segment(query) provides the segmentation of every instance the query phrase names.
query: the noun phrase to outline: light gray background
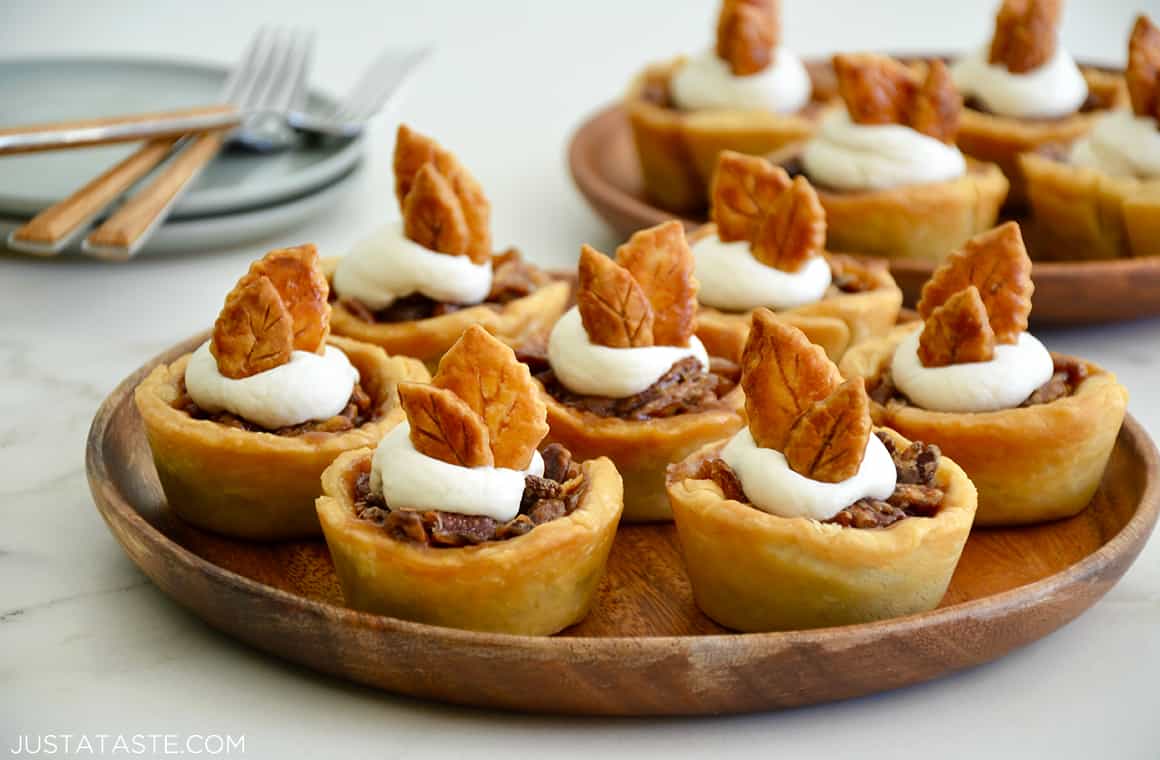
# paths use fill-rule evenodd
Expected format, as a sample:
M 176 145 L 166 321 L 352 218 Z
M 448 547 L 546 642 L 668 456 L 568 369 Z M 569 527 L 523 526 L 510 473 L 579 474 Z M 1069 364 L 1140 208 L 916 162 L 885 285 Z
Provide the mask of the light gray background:
M 149 585 L 119 550 L 92 507 L 82 468 L 83 437 L 96 406 L 116 382 L 156 351 L 211 322 L 225 293 L 249 260 L 275 244 L 314 241 L 332 256 L 395 213 L 390 174 L 391 135 L 398 116 L 450 145 L 481 179 L 493 202 L 497 244 L 516 243 L 541 263 L 570 265 L 583 241 L 607 247 L 617 242 L 574 191 L 564 165 L 565 141 L 585 114 L 617 95 L 631 74 L 646 61 L 708 45 L 716 1 L 637 0 L 425 2 L 47 2 L 0 0 L 0 56 L 55 52 L 131 52 L 231 61 L 256 25 L 266 22 L 309 24 L 320 31 L 316 82 L 341 90 L 385 42 L 435 41 L 440 47 L 398 106 L 375 126 L 368 167 L 340 211 L 260 246 L 175 259 L 141 260 L 123 268 L 82 261 L 45 262 L 0 257 L 0 671 L 0 742 L 6 751 L 22 733 L 241 733 L 250 757 L 326 757 L 692 755 L 777 757 L 952 758 L 963 757 L 1160 758 L 1155 694 L 1160 671 L 1160 549 L 1153 541 L 1116 590 L 1081 619 L 1047 639 L 993 664 L 922 686 L 866 699 L 776 714 L 695 720 L 586 720 L 499 715 L 402 699 L 323 678 L 256 653 L 209 629 Z M 979 44 L 989 33 L 993 2 L 785 0 L 785 42 L 807 56 L 842 49 L 955 50 Z M 1131 409 L 1154 434 L 1160 432 L 1159 321 L 1116 326 L 1039 332 L 1052 349 L 1082 354 L 1115 370 L 1132 393 Z M 1074 55 L 1119 62 L 1137 3 L 1071 0 L 1063 39 Z M 1145 4 L 1160 21 L 1160 5 Z

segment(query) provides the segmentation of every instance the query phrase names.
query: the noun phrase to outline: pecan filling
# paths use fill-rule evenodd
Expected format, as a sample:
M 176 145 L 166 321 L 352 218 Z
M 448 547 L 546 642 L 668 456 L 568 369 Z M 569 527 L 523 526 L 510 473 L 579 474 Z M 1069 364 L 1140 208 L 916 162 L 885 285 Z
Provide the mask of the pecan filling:
M 1052 377 L 1030 395 L 1019 407 L 1029 407 L 1049 403 L 1072 395 L 1088 376 L 1087 366 L 1073 357 L 1053 356 L 1054 370 Z M 874 379 L 868 382 L 868 392 L 872 400 L 883 405 L 889 402 L 904 404 L 910 404 L 909 399 L 894 385 L 890 369 L 886 368 Z
M 515 250 L 509 250 L 493 258 L 493 272 L 492 289 L 481 304 L 495 308 L 529 295 L 539 288 L 551 281 L 551 277 L 534 265 L 523 260 Z M 419 293 L 400 298 L 384 309 L 372 310 L 356 298 L 338 298 L 331 289 L 332 296 L 360 320 L 372 323 L 396 323 L 422 320 L 441 316 L 474 306 L 441 302 Z
M 273 429 L 264 428 L 226 411 L 210 413 L 198 406 L 189 395 L 183 378 L 178 384 L 178 397 L 174 404 L 175 409 L 186 413 L 193 419 L 208 420 L 225 426 L 253 432 L 266 432 L 285 437 L 294 437 L 315 433 L 338 433 L 352 430 L 377 419 L 380 410 L 374 407 L 372 398 L 363 388 L 359 382 L 355 384 L 349 401 L 343 411 L 329 419 L 310 421 L 296 425 Z
M 356 516 L 380 526 L 393 539 L 410 543 L 421 543 L 438 548 L 460 547 L 505 540 L 526 534 L 537 526 L 571 514 L 577 507 L 584 488 L 584 480 L 579 466 L 564 447 L 558 444 L 550 444 L 542 450 L 545 468 L 543 477 L 526 476 L 525 487 L 518 515 L 510 521 L 501 522 L 485 516 L 477 516 L 438 511 L 391 510 L 381 495 L 373 493 L 370 488 L 370 460 L 365 459 L 353 482 L 354 507 Z
M 847 527 L 866 529 L 887 527 L 907 517 L 932 517 L 937 513 L 944 497 L 944 492 L 934 484 L 941 454 L 936 446 L 915 442 L 903 449 L 899 448 L 891 437 L 881 432 L 875 432 L 892 456 L 897 471 L 897 486 L 888 500 L 862 499 L 849 506 L 825 522 Z M 729 465 L 718 457 L 703 461 L 694 478 L 711 480 L 718 485 L 727 499 L 748 503 L 741 482 Z
M 570 407 L 602 417 L 612 417 L 635 421 L 673 417 L 682 414 L 699 412 L 716 405 L 737 383 L 729 376 L 736 373 L 734 368 L 715 361 L 711 371 L 705 372 L 696 358 L 688 357 L 675 363 L 660 379 L 640 393 L 624 398 L 613 398 L 576 394 L 565 387 L 550 369 L 537 373 L 536 377 L 554 399 Z

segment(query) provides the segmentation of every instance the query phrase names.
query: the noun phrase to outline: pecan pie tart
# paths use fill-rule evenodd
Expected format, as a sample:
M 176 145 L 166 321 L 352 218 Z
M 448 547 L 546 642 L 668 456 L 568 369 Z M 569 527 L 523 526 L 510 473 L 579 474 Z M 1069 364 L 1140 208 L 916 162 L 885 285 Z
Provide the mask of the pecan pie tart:
M 791 180 L 786 171 L 759 157 L 723 152 L 712 185 L 712 221 L 689 236 L 700 289 L 697 334 L 711 354 L 739 362 L 754 308 L 773 308 L 782 320 L 797 327 L 836 361 L 848 346 L 866 337 L 886 334 L 896 322 L 903 298 L 884 262 L 864 263 L 850 257 L 825 252 L 826 216 L 815 191 L 803 176 Z
M 672 518 L 664 491 L 664 469 L 708 441 L 719 439 L 740 427 L 743 401 L 734 363 L 710 356 L 695 334 L 697 283 L 693 274 L 694 262 L 680 223 L 673 221 L 637 233 L 618 249 L 615 261 L 586 245 L 582 248 L 578 272 L 577 306 L 565 313 L 550 334 L 545 361 L 536 370 L 550 425 L 548 440 L 564 444 L 578 459 L 609 456 L 625 480 L 624 517 L 630 521 L 668 520 Z
M 1130 39 L 1126 77 L 1131 107 L 1099 114 L 1094 120 L 1089 134 L 1069 147 L 1050 146 L 1038 152 L 1022 154 L 1020 161 L 1026 180 L 1038 243 L 1041 239 L 1044 256 L 1095 259 L 1160 255 L 1160 30 L 1143 14 L 1136 20 Z
M 642 171 L 645 191 L 656 204 L 673 212 L 690 213 L 705 209 L 710 181 L 719 152 L 726 149 L 752 154 L 763 154 L 811 136 L 825 108 L 802 62 L 781 43 L 779 0 L 723 0 L 717 23 L 715 46 L 700 54 L 650 66 L 632 82 L 625 103 Z
M 743 358 L 742 376 L 748 425 L 727 440 L 706 445 L 668 471 L 667 488 L 696 603 L 704 613 L 726 627 L 749 632 L 795 629 L 861 623 L 933 609 L 943 597 L 968 535 L 976 507 L 976 491 L 962 470 L 934 446 L 908 440 L 890 429 L 873 429 L 867 393 L 862 378 L 844 381 L 821 349 L 769 310 L 756 310 Z
M 398 129 L 394 155 L 395 190 L 403 219 L 383 227 L 341 259 L 324 262 L 332 287 L 334 306 L 332 325 L 335 333 L 378 345 L 391 353 L 421 358 L 433 369 L 439 358 L 471 324 L 478 324 L 513 346 L 543 336 L 564 310 L 569 296 L 569 287 L 523 259 L 515 248 L 493 255 L 490 228 L 490 205 L 478 182 L 447 149 L 402 124 Z
M 898 327 L 890 336 L 868 340 L 847 352 L 840 365 L 844 376 L 865 378 L 870 393 L 875 421 L 904 435 L 936 444 L 963 467 L 978 489 L 978 523 L 982 525 L 1024 524 L 1069 517 L 1084 509 L 1098 487 L 1125 414 L 1127 392 L 1110 372 L 1075 357 L 1050 353 L 1026 330 L 1031 307 L 1031 265 L 1017 224 L 1011 222 L 975 238 L 945 261 L 924 287 L 917 308 L 924 322 Z
M 166 501 L 181 518 L 201 528 L 240 538 L 270 540 L 317 535 L 320 529 L 313 507 L 322 471 L 340 454 L 375 442 L 403 418 L 395 396 L 397 383 L 428 379 L 427 370 L 415 359 L 389 357 L 380 347 L 329 335 L 328 288 L 313 245 L 272 251 L 252 265 L 228 296 L 208 342 L 173 363 L 156 367 L 134 391 Z
M 996 165 L 965 158 L 955 144 L 962 103 L 945 65 L 937 59 L 908 66 L 883 55 L 851 54 L 832 58 L 839 93 L 845 107 L 828 113 L 813 139 L 769 155 L 793 174 L 804 174 L 815 188 L 826 214 L 828 249 L 850 253 L 937 260 L 971 236 L 992 226 L 1007 193 L 1009 183 Z
M 1077 65 L 1059 41 L 1063 0 L 1004 0 L 996 16 L 993 35 L 989 44 L 955 62 L 951 67 L 952 80 L 966 99 L 957 135 L 957 144 L 967 156 L 997 164 L 1011 183 L 1006 206 L 1020 207 L 1026 204 L 1025 184 L 1018 163 L 1019 155 L 1049 145 L 1069 145 L 1086 134 L 1099 114 L 1122 106 L 1128 99 L 1122 76 Z
M 342 454 L 322 476 L 323 496 L 317 500 L 317 511 L 347 604 L 356 609 L 442 626 L 526 635 L 548 635 L 580 621 L 588 611 L 606 563 L 622 508 L 622 481 L 611 461 L 601 458 L 579 463 L 558 443 L 536 450 L 548 429 L 545 409 L 529 372 L 508 347 L 478 326 L 471 326 L 443 358 L 431 384 L 401 383 L 397 390 L 407 418 L 372 449 L 362 449 Z

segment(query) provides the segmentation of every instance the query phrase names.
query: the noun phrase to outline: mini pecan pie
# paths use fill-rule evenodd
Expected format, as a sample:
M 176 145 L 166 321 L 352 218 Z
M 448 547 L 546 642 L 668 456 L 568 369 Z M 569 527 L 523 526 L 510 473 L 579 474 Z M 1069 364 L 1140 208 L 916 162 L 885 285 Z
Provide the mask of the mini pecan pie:
M 704 209 L 718 153 L 726 149 L 751 154 L 763 154 L 810 137 L 823 113 L 825 92 L 810 78 L 800 61 L 781 44 L 779 10 L 777 0 L 722 0 L 715 47 L 697 56 L 679 58 L 648 67 L 631 85 L 625 101 L 642 172 L 645 191 L 655 203 L 673 212 L 692 213 Z
M 741 383 L 745 390 L 748 425 L 728 440 L 708 444 L 668 470 L 667 489 L 697 605 L 707 615 L 727 627 L 743 631 L 783 630 L 861 623 L 933 609 L 943 597 L 970 530 L 976 506 L 974 488 L 961 469 L 932 446 L 911 442 L 889 429 L 873 429 L 865 387 L 860 377 L 844 382 L 821 348 L 767 310 L 759 309 L 745 348 Z
M 1020 157 L 1040 249 L 1036 248 L 1037 256 L 1059 258 L 1106 259 L 1160 255 L 1160 30 L 1145 15 L 1137 18 L 1130 40 L 1126 76 L 1131 107 L 1097 115 L 1087 136 L 1070 146 L 1048 146 L 1035 153 L 1025 153 Z
M 866 378 L 875 421 L 910 437 L 933 443 L 962 466 L 978 489 L 978 523 L 984 525 L 1026 524 L 1073 516 L 1089 503 L 1100 482 L 1124 416 L 1128 394 L 1111 373 L 1077 358 L 1048 353 L 1026 330 L 1032 289 L 1031 267 L 1016 224 L 1010 223 L 970 241 L 963 250 L 952 255 L 925 286 L 918 307 L 924 323 L 900 326 L 886 337 L 871 339 L 851 349 L 840 363 L 844 376 Z
M 522 258 L 515 248 L 493 255 L 490 231 L 490 205 L 479 184 L 452 154 L 434 142 L 402 125 L 398 130 L 394 158 L 396 193 L 403 219 L 386 226 L 356 246 L 345 258 L 325 261 L 323 266 L 332 285 L 334 332 L 383 347 L 390 353 L 418 357 L 433 368 L 442 354 L 471 324 L 478 324 L 513 346 L 542 336 L 559 317 L 568 301 L 568 284 L 554 279 Z
M 896 323 L 903 297 L 883 262 L 864 263 L 848 256 L 825 253 L 826 215 L 812 186 L 802 177 L 792 180 L 784 170 L 759 157 L 726 152 L 721 156 L 713 184 L 712 222 L 697 230 L 690 238 L 700 289 L 697 334 L 711 354 L 739 362 L 754 308 L 771 307 L 785 321 L 799 328 L 835 362 L 850 344 L 869 336 L 884 334 Z
M 549 440 L 563 443 L 579 460 L 605 455 L 615 463 L 625 482 L 625 519 L 632 521 L 664 520 L 671 517 L 663 488 L 664 468 L 706 442 L 726 435 L 741 426 L 742 393 L 735 383 L 736 367 L 729 362 L 712 362 L 695 334 L 696 292 L 692 257 L 679 222 L 671 222 L 637 233 L 617 251 L 616 262 L 589 247 L 581 249 L 576 307 L 565 314 L 553 329 L 548 344 L 546 368 L 537 373 L 550 424 Z
M 944 64 L 938 60 L 907 66 L 879 54 L 835 55 L 833 64 L 844 109 L 836 109 L 826 117 L 814 138 L 770 154 L 770 159 L 794 174 L 804 174 L 816 189 L 826 216 L 828 249 L 849 253 L 937 260 L 971 236 L 992 226 L 1009 187 L 999 167 L 964 157 L 954 144 L 962 104 Z
M 424 380 L 429 376 L 422 364 L 413 359 L 389 357 L 377 346 L 329 335 L 327 289 L 313 245 L 274 251 L 255 263 L 230 294 L 214 328 L 212 339 L 192 354 L 155 368 L 135 391 L 135 402 L 145 427 L 159 477 L 168 502 L 179 516 L 198 527 L 241 538 L 267 540 L 318 535 L 319 527 L 313 508 L 322 471 L 341 453 L 371 444 L 403 418 L 394 393 L 398 382 Z
M 401 383 L 398 394 L 408 419 L 379 443 L 377 450 L 363 449 L 343 454 L 323 475 L 317 510 L 347 603 L 352 608 L 426 623 L 466 629 L 530 635 L 549 635 L 579 621 L 588 611 L 604 568 L 622 508 L 622 482 L 613 464 L 603 457 L 578 464 L 564 447 L 554 444 L 537 451 L 547 429 L 546 413 L 529 372 L 509 348 L 478 326 L 471 326 L 443 358 L 431 384 Z

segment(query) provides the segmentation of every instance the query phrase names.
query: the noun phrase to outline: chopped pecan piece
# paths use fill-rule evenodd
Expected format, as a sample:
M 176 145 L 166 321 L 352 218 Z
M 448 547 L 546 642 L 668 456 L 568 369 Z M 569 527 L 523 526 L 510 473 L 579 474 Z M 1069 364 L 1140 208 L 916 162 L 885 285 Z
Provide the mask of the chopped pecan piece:
M 845 527 L 862 529 L 885 528 L 907 517 L 906 513 L 901 509 L 889 503 L 872 499 L 863 499 L 856 502 L 825 522 L 839 525 Z
M 561 483 L 571 480 L 580 474 L 580 467 L 573 459 L 572 455 L 565 447 L 558 443 L 553 443 L 546 446 L 541 452 L 545 466 L 543 478 Z
M 693 479 L 712 480 L 721 490 L 725 499 L 745 503 L 749 503 L 739 478 L 729 465 L 719 457 L 703 460 Z
M 913 484 L 898 484 L 888 501 L 893 506 L 903 511 L 909 515 L 920 516 L 932 516 L 937 513 L 944 496 L 944 492 L 937 488 L 929 486 Z

